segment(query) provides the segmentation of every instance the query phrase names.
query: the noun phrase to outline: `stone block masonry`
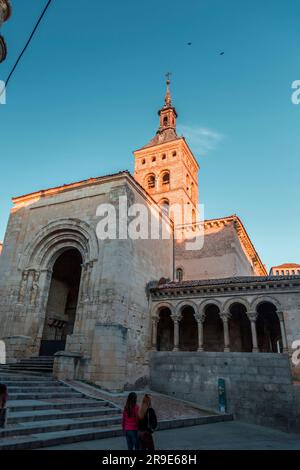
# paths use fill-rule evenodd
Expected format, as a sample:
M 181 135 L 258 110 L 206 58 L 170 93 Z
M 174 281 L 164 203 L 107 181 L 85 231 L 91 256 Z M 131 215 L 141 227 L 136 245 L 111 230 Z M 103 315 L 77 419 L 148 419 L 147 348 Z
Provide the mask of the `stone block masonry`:
M 206 408 L 214 410 L 218 410 L 218 378 L 225 378 L 228 412 L 233 413 L 236 419 L 265 426 L 269 426 L 290 432 L 300 432 L 300 388 L 293 385 L 288 356 L 269 353 L 226 353 L 204 352 L 152 352 L 150 363 L 150 376 L 151 388 L 155 391 L 196 403 Z

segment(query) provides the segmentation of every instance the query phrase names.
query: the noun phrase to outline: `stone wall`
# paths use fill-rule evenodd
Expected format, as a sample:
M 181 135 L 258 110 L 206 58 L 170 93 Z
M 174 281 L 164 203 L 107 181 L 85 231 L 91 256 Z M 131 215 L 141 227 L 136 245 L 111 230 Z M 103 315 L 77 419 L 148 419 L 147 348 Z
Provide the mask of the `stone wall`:
M 204 235 L 204 242 L 203 247 L 199 250 L 186 250 L 183 242 L 179 239 L 176 245 L 176 267 L 183 269 L 183 280 L 208 279 L 242 276 L 254 276 L 254 271 L 251 262 L 244 252 L 233 224 L 229 224 L 225 226 L 205 228 Z
M 289 360 L 287 355 L 263 353 L 224 353 L 204 352 L 200 353 L 180 352 L 154 352 L 151 354 L 150 371 L 151 389 L 182 399 L 197 403 L 208 409 L 218 410 L 218 390 L 217 386 L 218 378 L 224 378 L 226 385 L 228 411 L 234 413 L 236 419 L 291 432 L 300 432 L 300 389 L 292 384 Z

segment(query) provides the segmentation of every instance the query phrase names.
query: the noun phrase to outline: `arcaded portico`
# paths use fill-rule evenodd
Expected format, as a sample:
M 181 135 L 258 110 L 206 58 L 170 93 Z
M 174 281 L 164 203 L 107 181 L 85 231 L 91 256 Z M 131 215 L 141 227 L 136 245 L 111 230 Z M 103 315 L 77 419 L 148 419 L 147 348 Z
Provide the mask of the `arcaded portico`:
M 257 352 L 288 353 L 291 349 L 292 343 L 299 335 L 299 329 L 295 328 L 296 306 L 300 299 L 300 276 L 279 279 L 269 277 L 233 278 L 207 281 L 175 282 L 160 285 L 151 291 L 152 301 L 151 311 L 152 325 L 152 350 L 166 351 Z

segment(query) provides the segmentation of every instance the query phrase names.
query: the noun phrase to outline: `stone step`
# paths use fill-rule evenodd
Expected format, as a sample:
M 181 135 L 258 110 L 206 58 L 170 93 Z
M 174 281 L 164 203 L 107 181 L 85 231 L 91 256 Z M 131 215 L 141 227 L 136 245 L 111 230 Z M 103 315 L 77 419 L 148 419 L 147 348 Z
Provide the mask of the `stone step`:
M 62 431 L 38 433 L 23 436 L 11 437 L 2 437 L 0 441 L 0 450 L 26 450 L 57 446 L 64 444 L 115 437 L 124 435 L 120 424 L 116 426 L 98 427 L 89 427 L 81 429 L 73 429 Z M 192 418 L 182 418 L 176 419 L 159 421 L 158 430 L 171 429 L 182 427 L 213 423 L 224 421 L 231 421 L 234 416 L 227 414 L 229 415 L 217 415 Z
M 49 367 L 53 368 L 53 362 L 39 362 L 35 361 L 29 362 L 30 361 L 25 361 L 23 362 L 19 362 L 17 365 L 17 366 L 22 367 Z M 11 367 L 14 365 L 10 366 Z
M 2 438 L 0 442 L 0 450 L 27 450 L 53 446 L 57 445 L 89 440 L 100 439 L 118 436 L 122 436 L 123 432 L 120 426 L 112 426 L 114 427 L 100 428 L 96 428 L 78 429 L 66 431 L 43 433 L 37 434 L 30 436 L 22 436 L 15 438 Z
M 29 422 L 34 422 L 44 420 L 52 420 L 68 418 L 84 418 L 102 416 L 112 415 L 117 414 L 121 412 L 119 408 L 99 405 L 99 407 L 89 408 L 84 408 L 69 410 L 57 410 L 47 409 L 43 410 L 23 411 L 9 412 L 9 425 L 13 424 Z
M 19 365 L 14 367 L 8 367 L 5 365 L 0 369 L 0 373 L 4 372 L 13 373 L 19 373 L 23 375 L 23 374 L 30 373 L 31 375 L 36 374 L 47 373 L 52 374 L 53 370 L 53 368 L 39 366 L 35 367 L 24 367 Z
M 23 370 L 43 371 L 52 370 L 53 367 L 49 365 L 49 366 L 46 364 L 23 364 L 25 365 L 18 364 L 15 364 L 11 365 L 4 365 L 3 367 L 9 370 L 13 370 L 12 371 L 16 370 L 25 371 Z
M 54 362 L 54 356 L 41 356 L 39 357 L 32 357 L 24 359 L 22 359 L 18 362 L 22 362 L 21 363 L 25 361 L 36 362 L 40 363 L 45 362 Z
M 5 428 L 4 430 L 0 430 L 0 439 L 8 437 L 15 437 L 36 434 L 74 430 L 98 427 L 97 428 L 108 426 L 117 425 L 121 423 L 121 415 L 119 412 L 116 416 L 110 417 L 83 419 L 73 419 L 69 418 L 52 420 L 48 420 L 33 422 L 29 422 Z
M 2 371 L 0 368 L 0 380 L 19 381 L 27 382 L 36 381 L 41 381 L 46 382 L 53 381 L 57 380 L 53 378 L 52 375 L 47 374 L 25 373 L 25 371 L 22 375 L 20 372 L 16 371 L 11 372 L 7 371 Z
M 21 388 L 26 388 L 27 390 L 31 389 L 35 387 L 43 387 L 41 388 L 51 387 L 55 386 L 64 387 L 65 385 L 55 381 L 56 380 L 47 380 L 49 381 L 43 380 L 45 381 L 31 380 L 30 381 L 10 380 L 4 379 L 3 381 L 12 392 L 12 388 L 23 387 Z M 2 384 L 1 378 L 0 376 L 0 381 Z
M 13 412 L 43 410 L 61 410 L 80 409 L 84 409 L 94 407 L 96 408 L 101 407 L 105 408 L 110 406 L 110 403 L 104 400 L 95 400 L 86 398 L 77 401 L 73 401 L 67 400 L 64 402 L 58 402 L 31 400 L 27 399 L 22 401 L 16 400 L 9 400 L 8 404 L 9 412 Z
M 70 388 L 65 385 L 61 384 L 57 384 L 53 383 L 52 385 L 46 384 L 43 386 L 38 385 L 34 386 L 32 385 L 26 386 L 28 385 L 13 386 L 9 387 L 8 390 L 9 396 L 10 394 L 31 393 L 50 393 L 63 392 L 64 390 L 68 392 L 70 391 Z
M 6 376 L 4 377 L 11 376 L 16 376 L 24 378 L 24 381 L 28 376 L 28 378 L 33 377 L 42 377 L 46 379 L 47 378 L 52 377 L 52 371 L 42 372 L 34 371 L 30 371 L 16 370 L 18 369 L 11 370 L 2 365 L 1 367 L 0 365 L 0 376 Z
M 12 400 L 26 400 L 30 399 L 35 400 L 44 399 L 65 398 L 69 398 L 84 397 L 84 394 L 74 391 L 70 389 L 68 391 L 68 389 L 65 391 L 59 391 L 51 393 L 52 392 L 48 393 L 47 391 L 43 392 L 37 392 L 39 393 L 32 392 L 14 393 L 10 393 L 9 398 Z

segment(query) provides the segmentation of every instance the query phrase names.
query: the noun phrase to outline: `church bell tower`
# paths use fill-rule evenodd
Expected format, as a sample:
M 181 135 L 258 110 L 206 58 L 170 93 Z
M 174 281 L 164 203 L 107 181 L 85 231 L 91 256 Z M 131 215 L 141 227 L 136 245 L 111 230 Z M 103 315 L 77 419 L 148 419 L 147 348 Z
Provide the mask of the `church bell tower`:
M 159 119 L 159 127 L 153 139 L 147 144 L 134 152 L 135 162 L 135 166 L 134 177 L 138 182 L 152 197 L 162 208 L 166 212 L 172 217 L 172 207 L 175 203 L 181 207 L 182 219 L 182 223 L 192 223 L 196 221 L 198 210 L 198 176 L 199 166 L 184 137 L 177 135 L 176 128 L 176 121 L 178 116 L 175 108 L 172 104 L 170 89 L 170 74 L 167 75 L 165 103 L 162 108 L 158 111 Z

